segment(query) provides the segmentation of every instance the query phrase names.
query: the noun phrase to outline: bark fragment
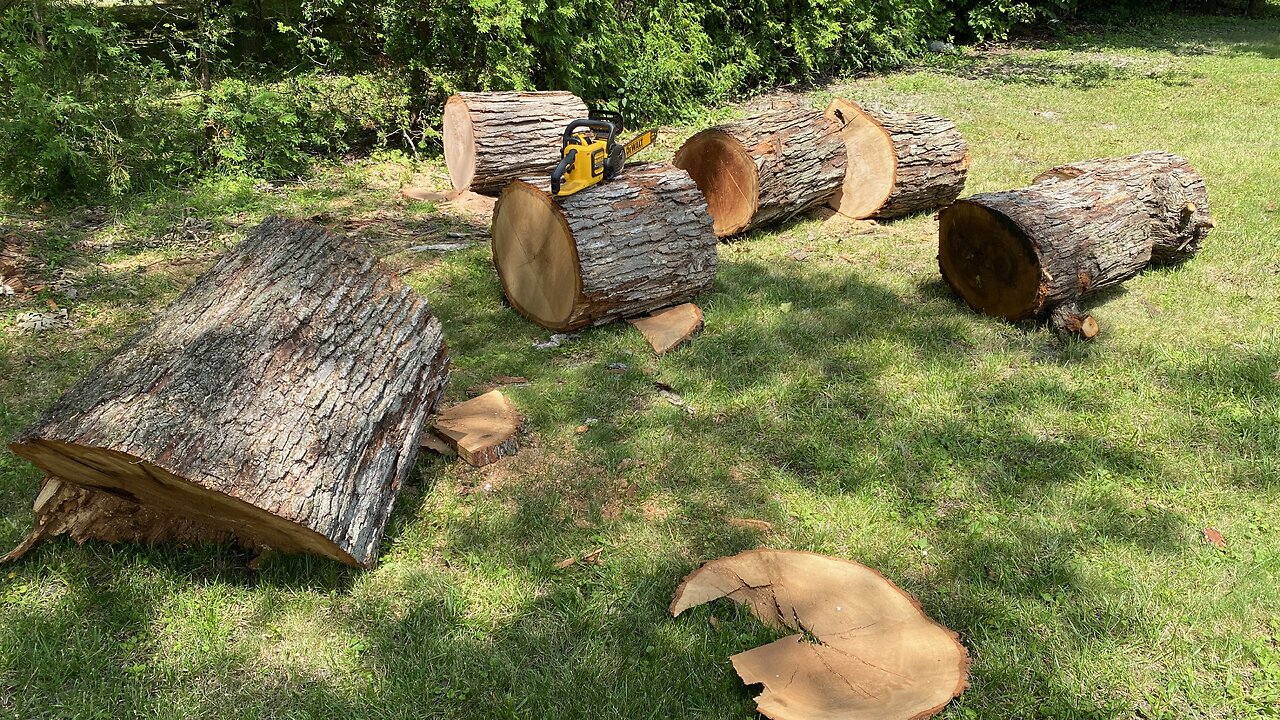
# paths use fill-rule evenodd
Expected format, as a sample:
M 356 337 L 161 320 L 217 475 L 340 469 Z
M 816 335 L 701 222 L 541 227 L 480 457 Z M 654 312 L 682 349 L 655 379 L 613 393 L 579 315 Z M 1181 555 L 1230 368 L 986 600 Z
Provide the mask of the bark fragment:
M 838 718 L 914 720 L 934 715 L 967 687 L 968 655 L 955 634 L 926 616 L 917 601 L 876 571 L 861 564 L 806 552 L 759 549 L 712 561 L 685 578 L 671 602 L 672 616 L 723 596 L 744 605 L 765 624 L 801 632 L 731 657 L 733 665 L 745 684 L 764 684 L 764 691 L 756 699 L 759 712 L 775 720 L 834 720 Z

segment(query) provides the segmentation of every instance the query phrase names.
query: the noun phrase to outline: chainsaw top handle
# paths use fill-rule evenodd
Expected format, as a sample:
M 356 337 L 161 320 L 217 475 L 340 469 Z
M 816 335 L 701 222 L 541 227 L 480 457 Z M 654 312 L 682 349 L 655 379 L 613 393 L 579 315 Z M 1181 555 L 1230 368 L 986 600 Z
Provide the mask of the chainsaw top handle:
M 601 131 L 607 133 L 607 142 L 610 147 L 615 143 L 617 130 L 615 125 L 611 122 L 602 120 L 588 119 L 576 119 L 569 123 L 563 134 L 562 141 L 562 148 L 567 147 L 570 143 L 575 131 L 580 128 L 586 128 L 595 131 Z

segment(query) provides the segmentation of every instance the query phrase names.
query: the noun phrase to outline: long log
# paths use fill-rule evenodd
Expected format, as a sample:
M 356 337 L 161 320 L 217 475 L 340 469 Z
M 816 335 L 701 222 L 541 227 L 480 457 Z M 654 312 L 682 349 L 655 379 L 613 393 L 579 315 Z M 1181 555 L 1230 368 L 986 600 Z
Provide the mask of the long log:
M 717 266 L 717 243 L 706 201 L 686 172 L 663 163 L 628 166 L 621 176 L 564 198 L 552 198 L 545 180 L 516 181 L 502 192 L 495 208 L 492 225 L 492 257 L 508 301 L 521 315 L 550 330 L 570 330 L 642 314 L 692 299 L 713 284 Z
M 1065 179 L 1074 179 L 1087 174 L 1103 179 L 1123 182 L 1130 193 L 1142 199 L 1147 210 L 1152 241 L 1152 262 L 1159 264 L 1176 264 L 1184 261 L 1198 252 L 1206 235 L 1214 225 L 1204 180 L 1185 158 L 1163 151 L 1149 151 L 1119 158 L 1099 158 L 1054 167 L 1036 177 L 1034 183 L 1054 182 Z M 1169 212 L 1169 208 L 1177 208 L 1179 212 Z
M 836 97 L 829 104 L 823 114 L 841 127 L 840 134 L 846 145 L 848 160 L 842 185 L 827 204 L 842 214 L 858 219 L 873 218 L 887 219 L 944 207 L 954 201 L 963 192 L 970 160 L 967 145 L 953 122 L 944 118 L 922 114 L 897 112 L 879 108 L 867 108 L 847 99 Z
M 1152 191 L 1161 181 L 1140 183 L 1111 178 L 1110 172 L 1100 171 L 1003 192 L 979 194 L 954 203 L 940 213 L 939 266 L 945 280 L 974 310 L 1014 321 L 1047 316 L 1059 331 L 1089 339 L 1098 333 L 1097 322 L 1079 309 L 1078 300 L 1133 277 L 1153 261 L 1153 227 L 1185 214 L 1181 198 Z M 1128 159 L 1117 160 L 1122 167 Z
M 718 237 L 728 237 L 785 220 L 825 202 L 839 187 L 844 176 L 845 148 L 838 133 L 839 127 L 811 108 L 790 105 L 763 111 L 738 121 L 714 127 L 696 134 L 683 144 L 675 155 L 674 164 L 688 172 L 704 195 L 711 214 L 715 219 L 715 232 Z
M 401 483 L 412 470 L 425 420 L 437 407 L 448 377 L 448 357 L 440 324 L 423 298 L 390 274 L 371 255 L 310 224 L 270 218 L 117 351 L 62 395 L 10 448 L 51 475 L 38 502 L 36 536 L 67 532 L 79 540 L 227 534 L 249 546 L 314 553 L 358 566 L 370 566 Z
M 459 191 L 468 190 L 484 194 L 497 194 L 511 180 L 550 172 L 559 160 L 561 135 L 571 120 L 588 117 L 588 109 L 583 101 L 571 92 L 464 92 L 453 95 L 446 101 L 442 128 L 445 162 L 454 188 Z

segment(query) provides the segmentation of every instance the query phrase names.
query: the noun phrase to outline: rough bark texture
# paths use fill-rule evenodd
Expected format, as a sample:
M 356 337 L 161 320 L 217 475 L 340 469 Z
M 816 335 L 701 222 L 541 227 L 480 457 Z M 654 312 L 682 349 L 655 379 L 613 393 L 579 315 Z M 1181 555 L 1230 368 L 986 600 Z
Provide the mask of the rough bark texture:
M 915 113 L 901 113 L 878 108 L 866 108 L 866 112 L 890 134 L 897 158 L 896 173 L 892 190 L 882 206 L 871 217 L 884 219 L 937 209 L 952 203 L 963 191 L 970 162 L 967 144 L 952 121 L 939 117 Z
M 1097 324 L 1076 305 L 1081 298 L 1130 279 L 1153 260 L 1153 239 L 1169 217 L 1180 217 L 1184 210 L 1181 198 L 1145 191 L 1157 183 L 1136 183 L 1112 178 L 1104 171 L 1003 192 L 979 194 L 955 203 L 940 213 L 940 268 L 948 284 L 976 310 L 1014 320 L 1047 316 L 1061 332 L 1087 338 L 1097 333 Z
M 463 92 L 451 96 L 446 104 L 443 132 L 446 163 L 455 189 L 495 195 L 510 181 L 531 175 L 548 174 L 559 160 L 562 133 L 571 120 L 588 117 L 588 109 L 581 99 L 569 92 Z
M 664 163 L 628 166 L 620 178 L 591 187 L 566 198 L 551 198 L 546 181 L 513 183 L 500 197 L 493 216 L 494 260 L 508 300 L 518 312 L 549 329 L 570 330 L 638 315 L 693 299 L 713 283 L 717 267 L 717 242 L 705 200 L 687 173 Z M 549 293 L 565 298 L 547 310 L 535 306 L 530 298 Z M 551 246 L 530 244 L 528 235 L 548 233 Z
M 392 504 L 415 458 L 424 421 L 436 408 L 448 377 L 448 359 L 439 324 L 422 297 L 385 271 L 374 258 L 313 225 L 271 217 L 99 367 L 71 388 L 10 447 L 65 484 L 79 484 L 141 507 L 121 506 L 112 512 L 153 527 L 192 525 L 230 534 L 247 545 L 316 553 L 356 565 L 371 565 Z M 70 523 L 76 537 L 114 539 L 109 518 L 82 518 Z M 70 486 L 58 496 L 81 510 L 85 505 Z M 57 522 L 60 512 L 43 512 L 42 527 Z
M 1074 179 L 1087 174 L 1103 180 L 1123 182 L 1130 194 L 1139 199 L 1147 215 L 1152 239 L 1152 262 L 1160 264 L 1181 263 L 1198 252 L 1205 237 L 1214 225 L 1204 180 L 1185 159 L 1177 155 L 1161 151 L 1150 151 L 1119 158 L 1099 158 L 1055 167 L 1039 175 L 1034 182 L 1040 183 Z
M 795 105 L 766 110 L 736 122 L 713 127 L 690 138 L 675 155 L 674 164 L 689 171 L 703 192 L 716 219 L 716 235 L 726 237 L 785 220 L 827 201 L 844 182 L 845 148 L 837 125 L 812 108 Z M 733 153 L 741 154 L 740 160 L 721 157 Z

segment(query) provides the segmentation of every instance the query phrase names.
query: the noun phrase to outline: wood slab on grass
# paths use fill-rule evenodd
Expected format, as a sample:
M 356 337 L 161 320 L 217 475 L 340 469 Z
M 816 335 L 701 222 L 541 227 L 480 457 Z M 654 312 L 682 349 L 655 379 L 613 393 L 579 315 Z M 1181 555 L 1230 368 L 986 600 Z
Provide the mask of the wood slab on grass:
M 436 419 L 434 432 L 456 451 L 461 458 L 473 466 L 480 467 L 493 463 L 502 457 L 516 454 L 518 447 L 517 436 L 523 419 L 512 403 L 497 389 L 443 410 Z
M 875 570 L 855 562 L 804 552 L 761 549 L 711 561 L 685 578 L 674 596 L 669 612 L 675 617 L 690 608 L 724 597 L 743 605 L 768 626 L 798 631 L 775 642 L 734 655 L 730 661 L 745 684 L 763 684 L 765 690 L 755 698 L 759 712 L 774 720 L 831 720 L 853 718 L 864 720 L 916 720 L 936 714 L 967 687 L 969 659 L 956 634 L 926 616 L 918 602 Z
M 703 314 L 699 307 L 691 302 L 664 309 L 643 317 L 633 318 L 628 321 L 642 333 L 657 355 L 661 355 L 681 345 L 691 339 L 703 326 Z
M 401 189 L 401 197 L 418 202 L 436 202 L 443 208 L 453 210 L 466 215 L 488 218 L 492 215 L 496 201 L 494 197 L 482 195 L 468 190 L 454 190 L 445 192 L 435 191 L 424 188 L 409 186 Z

